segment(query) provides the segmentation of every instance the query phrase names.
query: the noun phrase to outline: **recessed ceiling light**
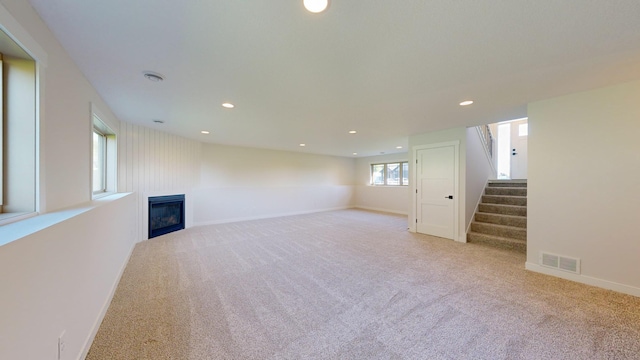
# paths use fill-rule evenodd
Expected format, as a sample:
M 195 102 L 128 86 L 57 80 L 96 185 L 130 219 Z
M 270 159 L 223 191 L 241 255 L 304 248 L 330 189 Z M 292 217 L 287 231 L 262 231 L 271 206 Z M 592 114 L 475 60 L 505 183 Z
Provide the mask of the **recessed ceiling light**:
M 205 130 L 201 131 L 202 134 L 210 134 L 210 132 Z
M 231 103 L 225 102 L 226 103 L 222 103 L 222 106 L 226 108 L 231 109 L 235 107 L 235 105 Z
M 355 134 L 358 132 L 355 130 L 351 130 L 350 129 L 349 134 Z
M 462 102 L 458 105 L 463 106 L 467 106 L 473 104 L 474 102 L 470 100 L 467 100 Z
M 323 11 L 327 8 L 329 4 L 329 0 L 303 0 L 303 4 L 306 9 L 310 12 L 315 13 L 319 13 Z
M 299 145 L 300 147 L 304 147 L 307 145 L 303 143 L 300 143 Z
M 154 119 L 153 122 L 155 123 L 162 124 L 165 122 L 162 120 Z
M 161 74 L 154 72 L 147 71 L 143 73 L 143 76 L 147 79 L 153 82 L 160 82 L 164 80 L 164 78 Z
M 401 149 L 404 147 L 401 146 L 397 146 L 396 149 Z
M 359 154 L 356 152 L 353 153 L 354 156 Z

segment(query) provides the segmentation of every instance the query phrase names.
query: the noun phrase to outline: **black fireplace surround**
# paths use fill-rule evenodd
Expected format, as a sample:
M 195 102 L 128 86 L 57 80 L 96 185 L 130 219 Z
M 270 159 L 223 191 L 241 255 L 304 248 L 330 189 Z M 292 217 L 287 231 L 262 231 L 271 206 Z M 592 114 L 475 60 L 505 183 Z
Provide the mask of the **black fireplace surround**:
M 178 195 L 148 197 L 149 218 L 149 233 L 148 237 L 149 239 L 175 231 L 180 230 L 185 228 L 185 194 Z

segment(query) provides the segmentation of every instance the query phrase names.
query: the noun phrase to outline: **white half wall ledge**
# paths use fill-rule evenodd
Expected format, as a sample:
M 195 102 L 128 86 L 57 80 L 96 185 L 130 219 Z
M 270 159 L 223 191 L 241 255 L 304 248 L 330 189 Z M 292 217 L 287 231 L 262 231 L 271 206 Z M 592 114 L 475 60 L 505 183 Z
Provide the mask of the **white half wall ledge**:
M 618 283 L 583 275 L 584 274 L 573 274 L 568 272 L 547 268 L 535 263 L 526 262 L 524 267 L 528 270 L 546 275 L 552 276 L 584 284 L 618 292 L 638 297 L 640 297 L 640 288 L 628 285 Z
M 48 213 L 32 216 L 26 219 L 14 222 L 6 225 L 0 226 L 0 246 L 7 244 L 46 229 L 56 224 L 63 222 L 97 207 L 109 202 L 117 200 L 131 194 L 129 193 L 115 193 L 77 206 Z

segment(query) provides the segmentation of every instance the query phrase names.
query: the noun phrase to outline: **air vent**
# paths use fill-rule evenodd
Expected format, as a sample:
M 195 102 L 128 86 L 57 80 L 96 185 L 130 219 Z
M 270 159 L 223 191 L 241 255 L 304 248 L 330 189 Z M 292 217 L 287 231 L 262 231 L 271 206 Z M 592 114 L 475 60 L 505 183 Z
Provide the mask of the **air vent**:
M 539 262 L 543 266 L 547 267 L 561 270 L 578 274 L 580 273 L 580 259 L 562 256 L 543 252 L 540 252 Z

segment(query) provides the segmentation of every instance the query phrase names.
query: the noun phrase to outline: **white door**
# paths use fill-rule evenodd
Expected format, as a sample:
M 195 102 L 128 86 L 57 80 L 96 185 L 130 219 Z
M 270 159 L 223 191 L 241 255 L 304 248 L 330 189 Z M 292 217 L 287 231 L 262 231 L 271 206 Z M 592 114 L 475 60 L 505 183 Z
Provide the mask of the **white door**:
M 527 161 L 528 127 L 528 120 L 513 121 L 511 124 L 511 150 L 510 154 L 511 160 L 511 170 L 510 179 L 527 179 L 527 170 L 528 166 Z
M 422 233 L 455 240 L 457 227 L 457 178 L 458 174 L 457 169 L 458 144 L 447 143 L 445 144 L 436 144 L 427 148 L 420 148 L 415 151 L 416 160 L 416 216 L 416 231 Z

